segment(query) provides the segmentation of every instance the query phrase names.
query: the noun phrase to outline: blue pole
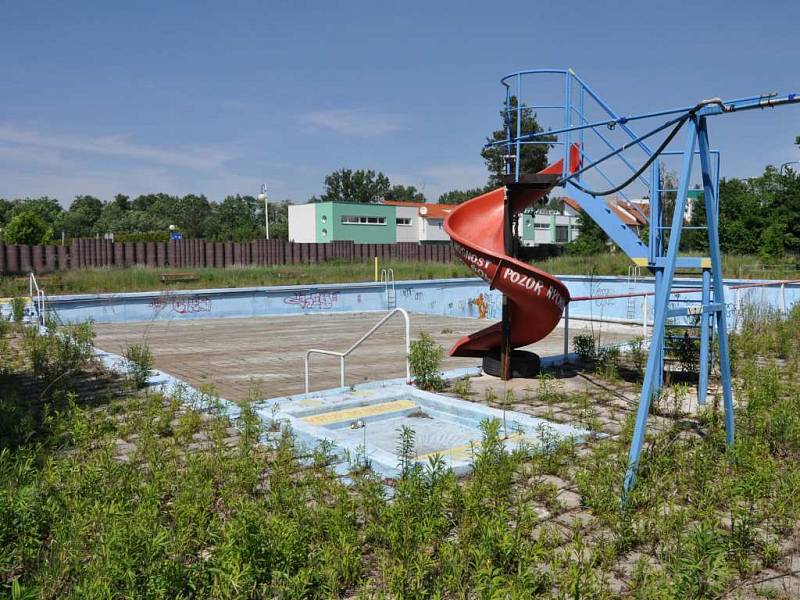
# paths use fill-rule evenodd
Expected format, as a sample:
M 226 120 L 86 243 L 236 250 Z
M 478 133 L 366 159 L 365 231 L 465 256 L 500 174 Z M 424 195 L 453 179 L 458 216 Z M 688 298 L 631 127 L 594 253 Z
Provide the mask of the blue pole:
M 515 169 L 515 181 L 519 181 L 520 171 L 521 145 L 520 141 L 521 129 L 521 108 L 522 104 L 521 85 L 521 75 L 518 75 L 517 80 L 517 107 L 516 111 L 517 115 L 516 134 Z
M 565 177 L 569 175 L 570 171 L 569 159 L 570 153 L 570 148 L 569 148 L 571 136 L 571 116 L 572 106 L 571 77 L 568 72 L 565 76 L 565 103 L 564 126 L 567 130 L 564 135 L 563 156 L 562 176 Z
M 698 144 L 701 163 L 704 192 L 704 196 L 707 218 L 712 280 L 714 292 L 714 302 L 721 305 L 723 309 L 716 311 L 716 317 L 721 379 L 725 412 L 726 440 L 729 445 L 733 443 L 735 434 L 735 427 L 728 339 L 720 247 L 718 221 L 715 204 L 716 192 L 714 188 L 712 167 L 710 157 L 706 118 L 700 117 L 698 124 Z
M 680 179 L 670 234 L 669 244 L 660 289 L 657 289 L 654 304 L 655 313 L 651 348 L 661 348 L 664 340 L 670 289 L 674 278 L 678 255 L 686 200 L 688 193 L 692 165 L 697 137 L 697 123 L 692 118 L 687 137 Z M 644 439 L 654 385 L 660 368 L 658 353 L 651 351 L 648 357 L 647 367 L 643 383 L 627 468 L 623 484 L 623 502 L 627 499 L 628 494 L 634 483 Z
M 704 311 L 701 313 L 700 344 L 699 382 L 698 389 L 698 401 L 699 405 L 705 405 L 707 393 L 710 363 L 709 356 L 709 324 L 710 316 L 705 309 L 710 303 L 710 285 L 711 277 L 710 270 L 706 268 L 702 273 L 702 298 L 701 303 Z

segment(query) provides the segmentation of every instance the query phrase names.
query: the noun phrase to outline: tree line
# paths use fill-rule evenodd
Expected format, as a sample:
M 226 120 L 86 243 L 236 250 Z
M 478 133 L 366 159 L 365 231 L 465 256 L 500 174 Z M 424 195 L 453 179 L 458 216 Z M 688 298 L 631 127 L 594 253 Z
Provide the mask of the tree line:
M 8 200 L 0 198 L 0 224 L 3 240 L 8 243 L 44 244 L 73 238 L 100 237 L 110 234 L 120 241 L 156 240 L 169 238 L 171 226 L 188 238 L 201 238 L 218 241 L 225 240 L 241 241 L 254 239 L 265 236 L 264 204 L 252 196 L 230 195 L 219 202 L 211 201 L 203 195 L 176 196 L 163 193 L 136 196 L 133 200 L 121 193 L 108 203 L 89 195 L 77 196 L 65 210 L 56 199 L 47 197 Z M 270 237 L 287 239 L 288 234 L 288 201 L 269 203 Z
M 800 255 L 800 173 L 787 166 L 781 170 L 769 164 L 760 176 L 746 179 L 724 178 L 719 181 L 719 230 L 721 251 L 728 254 L 757 255 L 764 260 L 776 260 L 788 255 Z M 687 199 L 691 206 L 691 215 L 681 236 L 681 248 L 682 252 L 706 253 L 708 249 L 707 231 L 689 228 L 706 226 L 705 200 L 701 191 L 696 198 Z M 578 216 L 579 236 L 567 248 L 568 252 L 579 254 L 593 254 L 608 251 L 609 241 L 602 229 L 583 212 Z M 664 222 L 669 224 L 675 203 L 675 193 L 668 193 L 663 199 L 665 217 Z M 674 174 L 662 173 L 661 188 L 674 189 L 677 182 Z M 649 232 L 645 227 L 640 236 L 646 240 Z

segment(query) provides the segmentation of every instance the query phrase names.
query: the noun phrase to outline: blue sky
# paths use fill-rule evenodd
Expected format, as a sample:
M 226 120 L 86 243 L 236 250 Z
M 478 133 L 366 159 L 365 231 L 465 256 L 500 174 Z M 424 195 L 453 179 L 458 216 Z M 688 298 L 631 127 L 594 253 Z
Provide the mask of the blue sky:
M 371 168 L 385 172 L 393 182 L 416 185 L 433 201 L 445 190 L 483 185 L 487 176 L 479 152 L 486 134 L 499 126 L 500 76 L 521 68 L 573 67 L 621 114 L 691 104 L 707 96 L 737 97 L 771 91 L 800 92 L 800 1 L 774 0 L 763 5 L 737 0 L 634 2 L 391 2 L 99 2 L 75 0 L 71 2 L 0 2 L 0 197 L 51 195 L 67 203 L 79 192 L 110 199 L 115 193 L 203 193 L 216 200 L 229 193 L 257 193 L 261 181 L 268 183 L 272 198 L 301 201 L 321 192 L 324 174 L 341 167 Z M 800 134 L 800 106 L 717 118 L 712 124 L 712 142 L 723 150 L 723 175 L 744 177 L 760 174 L 765 164 L 800 160 L 793 136 Z

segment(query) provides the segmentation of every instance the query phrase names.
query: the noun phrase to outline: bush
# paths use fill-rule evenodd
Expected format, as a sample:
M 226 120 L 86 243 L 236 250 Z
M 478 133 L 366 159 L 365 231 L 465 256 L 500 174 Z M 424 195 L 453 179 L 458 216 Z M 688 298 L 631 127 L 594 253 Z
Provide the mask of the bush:
M 17 323 L 22 323 L 25 314 L 26 301 L 23 297 L 15 297 L 11 299 L 11 311 L 13 320 Z
M 124 357 L 127 361 L 127 372 L 128 376 L 138 389 L 144 388 L 151 374 L 154 363 L 153 353 L 147 343 L 130 345 L 124 352 Z
M 70 327 L 58 332 L 50 328 L 44 333 L 40 333 L 37 328 L 29 328 L 25 330 L 24 346 L 34 374 L 51 384 L 64 377 L 74 374 L 88 366 L 93 354 L 93 343 L 94 333 L 90 322 Z
M 53 229 L 38 215 L 32 211 L 25 211 L 14 216 L 8 224 L 4 233 L 4 238 L 6 243 L 15 244 L 46 244 L 50 242 L 53 236 Z
M 595 356 L 596 349 L 595 348 L 595 342 L 593 336 L 588 334 L 580 334 L 573 337 L 573 347 L 578 356 L 581 361 L 586 362 L 592 360 Z
M 640 376 L 643 374 L 647 359 L 648 354 L 645 350 L 645 341 L 643 336 L 636 336 L 630 340 L 628 353 L 633 367 Z
M 433 391 L 439 391 L 443 389 L 445 384 L 440 372 L 441 361 L 444 355 L 444 349 L 434 341 L 430 335 L 423 332 L 418 340 L 411 342 L 409 361 L 416 385 L 424 390 Z

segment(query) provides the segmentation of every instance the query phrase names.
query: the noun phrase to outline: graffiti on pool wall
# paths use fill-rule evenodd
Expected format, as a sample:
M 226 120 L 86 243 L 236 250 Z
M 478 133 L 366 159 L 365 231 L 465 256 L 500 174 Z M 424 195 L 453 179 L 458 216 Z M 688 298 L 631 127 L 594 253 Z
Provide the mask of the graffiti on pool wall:
M 162 294 L 152 299 L 150 303 L 151 310 L 156 314 L 168 309 L 174 312 L 182 315 L 206 312 L 211 312 L 212 308 L 212 301 L 208 296 L 200 295 L 184 295 Z
M 483 293 L 480 293 L 477 298 L 470 300 L 470 303 L 475 306 L 478 310 L 478 318 L 483 319 L 487 318 L 489 306 L 485 297 Z
M 292 296 L 284 299 L 285 304 L 296 305 L 303 309 L 331 309 L 337 304 L 339 292 L 322 292 L 298 291 Z
M 469 312 L 472 313 L 472 305 L 478 309 L 478 319 L 492 319 L 499 318 L 502 307 L 502 296 L 498 295 L 494 295 L 487 293 L 481 293 L 475 298 L 468 299 L 466 302 L 459 302 L 459 307 L 463 312 L 466 307 L 465 304 L 469 306 Z
M 412 286 L 411 288 L 405 288 L 401 289 L 401 293 L 404 298 L 413 299 L 417 301 L 422 300 L 424 296 L 423 292 L 415 290 Z

